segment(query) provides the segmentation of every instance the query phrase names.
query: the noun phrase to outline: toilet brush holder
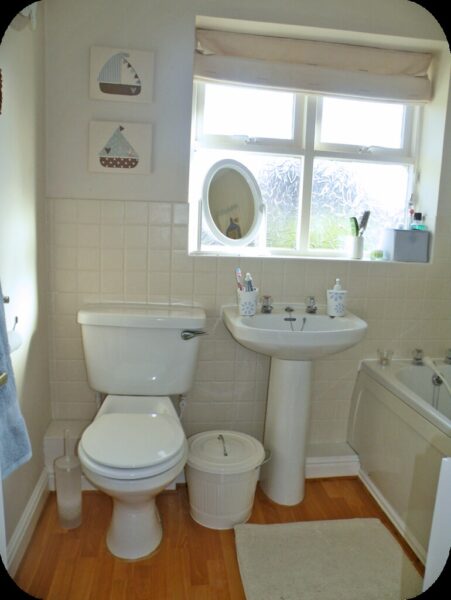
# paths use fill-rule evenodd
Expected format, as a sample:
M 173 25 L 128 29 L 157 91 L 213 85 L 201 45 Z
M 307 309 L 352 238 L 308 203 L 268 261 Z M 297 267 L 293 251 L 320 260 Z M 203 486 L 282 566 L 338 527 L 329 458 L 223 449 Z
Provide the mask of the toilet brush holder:
M 80 460 L 69 450 L 69 438 L 70 434 L 69 430 L 65 430 L 64 439 L 64 455 L 56 459 L 54 463 L 55 482 L 58 514 L 61 527 L 68 529 L 76 528 L 81 524 L 82 516 L 81 470 Z

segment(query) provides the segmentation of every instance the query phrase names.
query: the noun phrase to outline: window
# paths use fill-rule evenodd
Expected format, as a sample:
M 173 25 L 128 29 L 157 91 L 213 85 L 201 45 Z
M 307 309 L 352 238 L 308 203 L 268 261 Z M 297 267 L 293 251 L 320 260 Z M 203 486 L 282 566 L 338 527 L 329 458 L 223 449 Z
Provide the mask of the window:
M 200 184 L 209 168 L 219 160 L 234 159 L 249 169 L 260 187 L 264 212 L 259 233 L 246 249 L 233 247 L 233 253 L 301 255 L 306 256 L 345 256 L 347 238 L 350 234 L 350 216 L 360 218 L 364 211 L 370 210 L 371 214 L 365 236 L 366 250 L 380 249 L 383 228 L 406 224 L 409 200 L 413 191 L 415 160 L 415 125 L 420 108 L 407 104 L 276 91 L 258 87 L 196 82 L 190 179 L 193 189 L 200 190 Z M 213 235 L 199 211 L 198 220 L 200 235 L 192 238 L 191 250 L 226 253 L 230 251 Z

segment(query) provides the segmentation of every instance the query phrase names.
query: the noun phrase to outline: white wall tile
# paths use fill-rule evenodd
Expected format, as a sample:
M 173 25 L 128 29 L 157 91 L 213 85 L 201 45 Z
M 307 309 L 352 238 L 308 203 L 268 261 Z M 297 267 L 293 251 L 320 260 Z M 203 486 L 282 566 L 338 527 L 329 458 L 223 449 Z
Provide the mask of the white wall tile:
M 148 241 L 148 229 L 146 225 L 126 225 L 124 229 L 124 246 L 127 248 L 141 248 L 146 252 Z
M 100 266 L 100 249 L 96 247 L 83 246 L 78 248 L 76 256 L 77 260 L 77 269 L 84 271 L 99 270 Z
M 77 245 L 80 247 L 100 247 L 101 243 L 101 229 L 100 225 L 92 224 L 79 224 L 77 230 Z
M 189 206 L 187 202 L 183 204 L 173 204 L 173 225 L 188 225 Z
M 125 209 L 124 222 L 127 224 L 134 224 L 147 225 L 149 217 L 149 210 L 148 203 L 144 202 L 127 201 L 125 204 Z
M 101 201 L 101 222 L 105 224 L 119 224 L 124 222 L 125 208 L 125 202 L 117 201 Z
M 172 207 L 170 203 L 149 203 L 149 223 L 152 225 L 170 225 L 172 221 Z
M 149 227 L 149 232 L 148 239 L 149 249 L 154 250 L 169 250 L 171 247 L 171 227 L 167 226 L 157 226 L 153 225 Z
M 102 248 L 124 248 L 124 225 L 106 224 L 101 226 L 100 236 L 101 238 L 101 244 Z
M 99 200 L 78 200 L 75 204 L 76 204 L 77 214 L 77 219 L 78 223 L 95 224 L 99 224 L 101 221 L 101 206 Z

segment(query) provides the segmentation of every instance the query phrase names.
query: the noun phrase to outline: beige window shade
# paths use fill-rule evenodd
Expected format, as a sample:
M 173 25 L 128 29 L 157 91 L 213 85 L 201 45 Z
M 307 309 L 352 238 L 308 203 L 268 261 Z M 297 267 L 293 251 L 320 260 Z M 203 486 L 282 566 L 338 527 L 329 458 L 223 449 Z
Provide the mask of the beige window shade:
M 432 88 L 428 73 L 432 60 L 432 54 L 353 45 L 235 33 L 198 29 L 195 62 L 195 77 L 204 80 L 262 86 L 280 89 L 407 102 L 428 102 L 432 95 Z

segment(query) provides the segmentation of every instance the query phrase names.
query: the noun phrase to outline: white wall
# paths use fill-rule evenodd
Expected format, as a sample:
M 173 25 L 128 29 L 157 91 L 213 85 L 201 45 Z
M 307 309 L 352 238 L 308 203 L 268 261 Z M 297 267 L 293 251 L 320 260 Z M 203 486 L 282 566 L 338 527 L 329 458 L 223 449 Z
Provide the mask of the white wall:
M 239 260 L 187 257 L 187 205 L 194 28 L 196 15 L 236 18 L 437 40 L 445 39 L 440 26 L 424 8 L 406 0 L 296 0 L 192 0 L 88 1 L 46 0 L 46 68 L 48 156 L 47 187 L 50 229 L 52 349 L 51 353 L 52 407 L 54 418 L 91 418 L 95 411 L 94 397 L 87 385 L 79 331 L 74 315 L 81 303 L 92 300 L 183 301 L 205 305 L 209 318 L 209 336 L 202 340 L 199 365 L 183 421 L 188 434 L 214 427 L 234 428 L 261 437 L 264 418 L 268 360 L 237 345 L 222 325 L 218 313 L 222 303 L 235 302 L 234 266 L 251 271 L 259 288 L 277 301 L 295 302 L 312 293 L 324 302 L 326 289 L 339 277 L 349 291 L 351 309 L 370 323 L 367 338 L 353 349 L 315 363 L 310 441 L 344 441 L 351 393 L 360 358 L 375 356 L 377 347 L 392 348 L 398 356 L 408 356 L 414 347 L 422 346 L 428 353 L 439 357 L 451 343 L 449 299 L 451 292 L 451 236 L 445 234 L 451 225 L 451 204 L 447 194 L 448 182 L 442 179 L 437 240 L 433 263 L 424 265 L 266 259 Z M 94 45 L 150 50 L 155 53 L 154 101 L 148 105 L 90 100 L 88 91 L 89 73 L 89 48 Z M 147 176 L 92 174 L 87 169 L 88 127 L 90 120 L 116 120 L 153 123 L 153 172 Z M 448 135 L 444 176 L 451 171 Z
M 48 300 L 48 276 L 45 252 L 44 145 L 44 28 L 42 10 L 39 6 L 37 30 L 32 31 L 27 21 L 17 18 L 6 32 L 0 47 L 0 65 L 3 77 L 3 104 L 0 124 L 0 276 L 4 293 L 10 296 L 11 302 L 6 307 L 7 325 L 11 328 L 15 315 L 20 319 L 17 328 L 23 338 L 23 345 L 12 356 L 20 405 L 32 443 L 33 456 L 31 460 L 8 477 L 3 483 L 5 499 L 6 533 L 9 540 L 43 469 L 43 435 L 50 419 L 50 401 L 48 359 L 47 312 Z

